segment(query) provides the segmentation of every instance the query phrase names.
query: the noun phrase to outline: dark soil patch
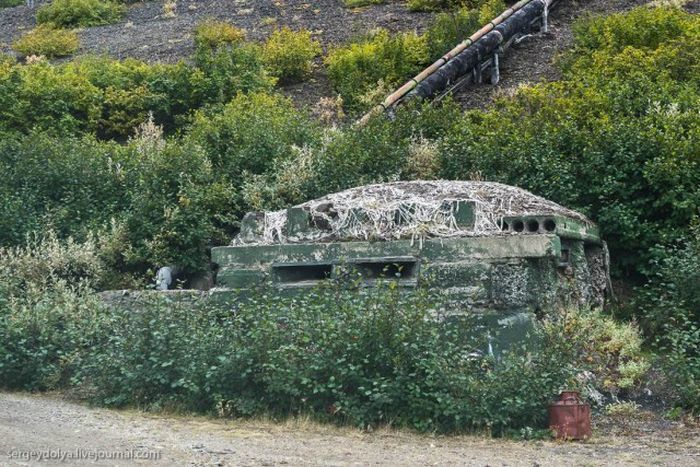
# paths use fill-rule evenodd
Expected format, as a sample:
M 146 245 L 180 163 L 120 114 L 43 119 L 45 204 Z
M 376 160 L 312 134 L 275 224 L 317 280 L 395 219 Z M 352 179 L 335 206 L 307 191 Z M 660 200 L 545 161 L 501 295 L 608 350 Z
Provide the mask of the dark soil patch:
M 374 5 L 358 9 L 347 9 L 340 0 L 323 0 L 312 2 L 301 0 L 178 0 L 177 15 L 171 19 L 163 16 L 162 1 L 152 1 L 139 3 L 130 7 L 125 18 L 117 24 L 88 28 L 80 32 L 82 46 L 80 54 L 106 54 L 115 58 L 133 57 L 151 62 L 173 62 L 190 56 L 193 51 L 192 33 L 195 26 L 202 21 L 209 18 L 227 21 L 245 30 L 250 40 L 262 40 L 277 27 L 287 26 L 293 29 L 305 28 L 313 32 L 326 49 L 332 45 L 346 42 L 355 36 L 361 35 L 375 28 L 385 28 L 391 31 L 422 30 L 433 14 L 409 12 L 403 2 Z M 11 52 L 10 46 L 12 42 L 35 25 L 34 17 L 36 8 L 18 7 L 0 10 L 0 51 Z

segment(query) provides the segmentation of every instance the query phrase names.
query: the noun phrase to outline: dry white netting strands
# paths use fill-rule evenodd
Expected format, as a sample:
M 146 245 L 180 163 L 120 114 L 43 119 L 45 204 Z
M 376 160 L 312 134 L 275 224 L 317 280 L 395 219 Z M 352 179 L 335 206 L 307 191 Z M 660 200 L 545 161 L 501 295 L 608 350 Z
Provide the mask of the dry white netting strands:
M 398 182 L 364 186 L 329 195 L 297 206 L 308 211 L 313 219 L 321 220 L 327 228 L 312 228 L 302 234 L 287 237 L 285 230 L 287 211 L 283 210 L 265 213 L 263 234 L 245 242 L 260 244 L 315 242 L 337 240 L 390 240 L 402 238 L 422 242 L 424 238 L 439 237 L 489 235 L 502 234 L 503 217 L 535 215 L 560 215 L 591 223 L 583 215 L 521 189 L 499 183 L 466 181 L 418 181 L 414 182 Z M 475 223 L 473 228 L 466 229 L 458 225 L 453 208 L 458 205 L 454 201 L 473 202 L 475 207 Z M 236 238 L 235 244 L 244 243 L 242 239 Z

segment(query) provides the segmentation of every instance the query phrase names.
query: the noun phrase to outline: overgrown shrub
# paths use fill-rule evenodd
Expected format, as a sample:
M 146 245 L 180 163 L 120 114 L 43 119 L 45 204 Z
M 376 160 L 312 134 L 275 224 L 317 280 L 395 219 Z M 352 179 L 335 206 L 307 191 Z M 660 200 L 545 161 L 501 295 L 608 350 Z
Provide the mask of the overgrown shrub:
M 479 29 L 480 25 L 479 20 L 479 11 L 475 9 L 462 8 L 457 10 L 438 14 L 432 22 L 425 34 L 428 45 L 430 58 L 436 59 L 442 56 Z
M 567 206 L 579 209 L 597 221 L 611 249 L 616 273 L 631 277 L 644 273 L 654 244 L 681 236 L 700 202 L 700 172 L 697 159 L 700 126 L 696 117 L 700 103 L 698 74 L 693 72 L 698 61 L 700 48 L 687 46 L 700 40 L 697 17 L 672 9 L 657 9 L 652 12 L 623 14 L 616 18 L 616 34 L 622 39 L 632 36 L 631 44 L 594 50 L 578 47 L 566 61 L 566 72 L 562 81 L 523 88 L 512 99 L 503 99 L 496 110 L 466 113 L 442 143 L 442 177 L 465 178 L 477 172 L 487 179 L 521 186 Z M 671 27 L 662 42 L 657 38 L 639 47 L 636 31 L 654 29 L 658 16 L 685 17 L 682 35 Z M 587 35 L 585 41 L 597 40 Z
M 90 137 L 58 139 L 37 133 L 22 137 L 4 139 L 0 145 L 0 167 L 7 176 L 0 183 L 0 193 L 5 201 L 0 207 L 0 245 L 20 244 L 27 233 L 51 228 L 62 237 L 73 236 L 82 240 L 92 232 L 102 232 L 112 242 L 119 242 L 120 248 L 114 248 L 108 263 L 120 273 L 147 273 L 157 266 L 174 263 L 191 275 L 208 267 L 208 246 L 229 242 L 236 220 L 231 213 L 237 211 L 233 187 L 215 171 L 203 150 L 194 144 L 177 140 L 167 143 L 162 138 L 162 132 L 157 128 L 151 131 L 142 131 L 126 145 L 99 142 Z
M 276 95 L 262 93 L 248 94 L 239 94 L 229 103 L 213 112 L 201 112 L 196 115 L 190 131 L 189 137 L 205 148 L 216 170 L 236 182 L 245 171 L 255 174 L 264 173 L 280 161 L 290 157 L 292 146 L 302 146 L 312 144 L 318 139 L 318 128 L 308 116 L 297 110 L 289 99 Z
M 124 222 L 130 248 L 123 258 L 128 269 L 142 270 L 164 265 L 176 265 L 191 274 L 207 271 L 209 266 L 208 249 L 212 243 L 223 244 L 231 237 L 231 225 L 237 220 L 229 213 L 236 210 L 233 187 L 219 176 L 201 147 L 178 140 L 160 143 L 142 134 L 123 149 L 122 157 L 129 170 L 126 176 L 129 181 L 127 196 L 130 201 L 129 209 L 120 216 Z
M 99 113 L 88 118 L 89 129 L 102 138 L 124 139 L 132 135 L 138 126 L 153 116 L 154 120 L 169 130 L 180 124 L 178 120 L 193 106 L 199 105 L 193 102 L 190 94 L 192 70 L 183 63 L 171 65 L 156 64 L 152 65 L 133 59 L 117 61 L 102 57 L 87 57 L 71 62 L 59 70 L 63 74 L 73 74 L 84 77 L 102 94 Z
M 190 78 L 192 90 L 192 98 L 195 102 L 203 104 L 220 103 L 225 103 L 238 93 L 270 90 L 276 81 L 265 68 L 262 60 L 260 47 L 254 44 L 235 42 L 221 45 L 215 48 L 203 47 L 198 48 L 195 54 L 195 62 L 196 66 Z
M 18 6 L 24 3 L 26 1 L 24 0 L 0 0 L 0 8 L 6 8 Z
M 286 83 L 300 81 L 311 72 L 314 58 L 320 54 L 322 50 L 319 42 L 312 39 L 311 32 L 306 30 L 294 31 L 286 27 L 273 32 L 265 43 L 262 50 L 264 63 L 272 75 Z
M 71 377 L 80 366 L 80 359 L 95 340 L 94 334 L 99 327 L 101 308 L 95 296 L 91 295 L 91 287 L 98 285 L 102 279 L 104 270 L 96 251 L 97 247 L 93 239 L 81 244 L 69 240 L 65 243 L 59 242 L 52 233 L 46 237 L 31 237 L 25 247 L 0 248 L 0 273 L 4 279 L 0 282 L 0 386 L 4 388 L 38 390 L 54 389 L 68 386 Z
M 194 32 L 194 43 L 197 48 L 203 47 L 212 49 L 223 45 L 240 42 L 245 39 L 245 32 L 226 22 L 210 20 L 197 25 Z
M 244 188 L 245 203 L 257 210 L 277 209 L 362 184 L 377 183 L 410 177 L 414 172 L 411 162 L 412 148 L 417 139 L 425 143 L 442 137 L 460 114 L 460 109 L 451 100 L 445 100 L 438 106 L 426 104 L 407 105 L 397 109 L 396 117 L 392 122 L 380 116 L 372 120 L 365 126 L 355 128 L 351 131 L 332 129 L 324 132 L 319 145 L 292 149 L 291 157 L 274 166 L 268 173 L 247 179 Z
M 566 340 L 578 350 L 580 360 L 585 363 L 586 370 L 592 372 L 596 379 L 593 383 L 595 388 L 607 391 L 616 397 L 620 392 L 638 387 L 649 368 L 650 364 L 642 350 L 642 336 L 634 324 L 621 324 L 597 312 L 570 310 L 545 324 L 546 332 L 552 337 Z
M 380 30 L 371 34 L 364 40 L 331 50 L 325 60 L 328 70 L 329 77 L 335 89 L 341 96 L 348 109 L 356 111 L 360 109 L 360 97 L 376 86 L 378 81 L 382 80 L 389 85 L 394 85 L 420 71 L 420 66 L 428 60 L 428 47 L 425 37 L 410 33 L 403 33 L 392 36 L 385 30 Z
M 53 0 L 53 1 L 39 8 L 36 15 L 37 23 L 50 23 L 58 27 L 84 27 L 102 25 L 112 23 L 118 21 L 126 11 L 124 6 L 112 0 Z
M 212 49 L 200 49 L 197 54 L 199 67 L 180 62 L 175 64 L 149 64 L 135 59 L 115 60 L 103 57 L 86 57 L 60 65 L 52 65 L 44 61 L 23 65 L 4 60 L 0 63 L 0 98 L 1 108 L 0 131 L 15 131 L 27 133 L 35 129 L 46 130 L 58 135 L 68 135 L 90 132 L 102 138 L 123 140 L 132 135 L 136 127 L 151 115 L 170 132 L 186 123 L 189 111 L 211 103 L 226 102 L 238 93 L 270 89 L 274 82 L 264 69 L 256 46 L 242 44 Z
M 13 49 L 20 54 L 26 56 L 44 56 L 48 58 L 53 58 L 67 56 L 71 55 L 76 52 L 80 45 L 78 37 L 76 33 L 72 31 L 57 29 L 50 25 L 40 25 L 31 31 L 25 34 L 13 43 Z
M 609 348 L 590 353 L 581 348 L 587 328 L 579 329 L 566 319 L 553 321 L 544 327 L 536 326 L 526 340 L 497 358 L 488 354 L 486 336 L 470 333 L 473 318 L 439 319 L 440 300 L 423 288 L 410 293 L 390 282 L 360 293 L 352 282 L 328 284 L 294 298 L 260 290 L 255 296 L 240 299 L 229 308 L 200 300 L 174 301 L 164 296 L 147 296 L 129 306 L 101 307 L 89 293 L 57 287 L 40 299 L 29 297 L 20 308 L 0 302 L 0 374 L 5 387 L 38 388 L 72 387 L 99 404 L 111 406 L 137 406 L 148 409 L 173 408 L 198 411 L 228 417 L 304 414 L 334 422 L 365 427 L 386 424 L 440 432 L 484 430 L 498 436 L 510 429 L 545 428 L 547 405 L 562 388 L 576 388 L 576 375 L 594 366 L 587 363 L 591 355 L 603 355 Z
M 669 379 L 677 403 L 697 413 L 700 411 L 700 312 L 700 228 L 696 221 L 687 239 L 671 247 L 660 248 L 656 253 L 651 268 L 654 272 L 648 284 L 639 290 L 636 305 L 647 328 L 647 333 L 659 352 L 661 363 Z
M 348 45 L 332 49 L 325 59 L 330 80 L 350 111 L 365 110 L 378 102 L 395 87 L 407 81 L 432 61 L 436 60 L 506 8 L 502 0 L 466 2 L 464 7 L 452 13 L 439 14 L 430 26 L 425 34 L 403 33 L 391 35 L 385 30 L 374 31 L 364 38 Z
M 476 8 L 486 0 L 408 0 L 407 5 L 408 9 L 414 11 L 420 11 L 424 12 L 452 10 L 453 11 L 460 8 Z
M 386 0 L 343 0 L 344 5 L 349 8 L 357 8 L 366 6 L 374 4 L 383 4 Z
M 109 222 L 110 218 L 128 205 L 125 195 L 125 182 L 123 170 L 115 156 L 115 148 L 109 145 L 97 143 L 93 138 L 64 138 L 58 139 L 42 133 L 35 133 L 27 136 L 6 135 L 0 142 L 0 171 L 5 175 L 0 181 L 0 197 L 4 200 L 0 205 L 0 245 L 6 246 L 23 244 L 26 235 L 51 229 L 61 238 L 72 236 L 78 239 L 85 239 L 90 232 Z

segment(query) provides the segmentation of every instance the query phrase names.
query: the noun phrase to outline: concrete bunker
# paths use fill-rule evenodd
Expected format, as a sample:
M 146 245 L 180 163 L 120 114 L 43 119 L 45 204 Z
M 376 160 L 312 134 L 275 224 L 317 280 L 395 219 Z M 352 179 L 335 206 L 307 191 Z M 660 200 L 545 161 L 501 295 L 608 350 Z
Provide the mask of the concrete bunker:
M 231 245 L 212 249 L 212 260 L 219 266 L 214 293 L 228 294 L 270 283 L 282 293 L 301 293 L 325 280 L 339 277 L 350 270 L 360 275 L 368 288 L 380 280 L 394 280 L 407 289 L 425 283 L 437 289 L 455 309 L 481 312 L 501 319 L 523 314 L 547 313 L 569 306 L 596 308 L 603 306 L 609 281 L 606 248 L 595 225 L 583 215 L 521 189 L 497 183 L 461 181 L 414 181 L 363 186 L 330 195 L 281 211 L 248 213 L 243 220 L 240 232 Z

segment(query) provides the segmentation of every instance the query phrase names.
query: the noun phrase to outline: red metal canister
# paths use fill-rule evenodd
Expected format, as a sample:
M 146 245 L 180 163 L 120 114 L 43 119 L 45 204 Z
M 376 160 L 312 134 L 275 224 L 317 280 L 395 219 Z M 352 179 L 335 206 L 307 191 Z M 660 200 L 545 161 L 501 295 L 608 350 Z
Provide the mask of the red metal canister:
M 558 401 L 552 403 L 549 407 L 549 419 L 550 429 L 554 430 L 557 439 L 574 440 L 587 439 L 592 435 L 591 428 L 591 411 L 590 406 L 582 401 L 578 392 L 574 391 L 561 391 Z

